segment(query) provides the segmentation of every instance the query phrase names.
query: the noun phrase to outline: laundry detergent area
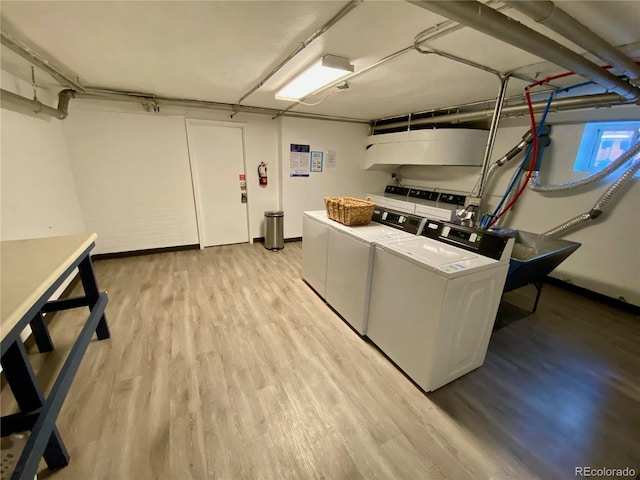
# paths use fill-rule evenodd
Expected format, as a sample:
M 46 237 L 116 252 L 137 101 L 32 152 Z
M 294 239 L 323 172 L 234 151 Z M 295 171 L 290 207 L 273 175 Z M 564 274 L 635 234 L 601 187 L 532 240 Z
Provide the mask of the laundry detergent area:
M 400 0 L 144 2 L 30 2 L 3 0 L 0 15 L 1 122 L 0 189 L 0 292 L 2 296 L 1 478 L 305 479 L 636 478 L 640 470 L 640 379 L 640 181 L 640 1 L 404 1 Z

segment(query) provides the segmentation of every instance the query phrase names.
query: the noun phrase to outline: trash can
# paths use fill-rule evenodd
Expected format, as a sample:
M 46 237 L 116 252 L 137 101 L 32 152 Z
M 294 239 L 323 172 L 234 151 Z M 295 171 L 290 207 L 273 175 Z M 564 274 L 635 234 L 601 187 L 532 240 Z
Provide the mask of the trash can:
M 266 225 L 265 242 L 265 248 L 271 250 L 278 250 L 284 248 L 284 232 L 283 228 L 284 216 L 284 211 L 265 211 L 265 221 Z

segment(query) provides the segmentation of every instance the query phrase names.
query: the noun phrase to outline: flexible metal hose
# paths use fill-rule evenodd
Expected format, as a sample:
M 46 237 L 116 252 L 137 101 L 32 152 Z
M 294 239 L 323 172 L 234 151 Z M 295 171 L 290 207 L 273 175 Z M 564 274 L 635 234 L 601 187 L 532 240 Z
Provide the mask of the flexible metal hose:
M 537 183 L 537 177 L 532 177 L 529 186 L 531 190 L 539 192 L 548 192 L 569 190 L 595 182 L 609 175 L 640 152 L 640 141 L 638 141 L 630 148 L 608 166 L 600 171 L 582 178 L 563 183 L 543 185 Z
M 640 169 L 640 160 L 637 160 L 634 164 L 625 171 L 623 175 L 610 186 L 601 196 L 596 202 L 590 211 L 577 216 L 543 234 L 552 237 L 560 237 L 584 223 L 589 222 L 597 218 L 603 213 L 604 209 L 610 200 L 628 183 L 632 180 L 634 176 Z
M 551 237 L 558 237 L 562 236 L 579 225 L 586 222 L 590 221 L 591 217 L 590 213 L 583 213 L 552 229 L 542 234 Z
M 629 182 L 632 180 L 635 174 L 640 168 L 640 160 L 636 160 L 634 164 L 626 170 L 622 176 L 607 189 L 594 205 L 593 210 L 603 211 L 606 205 L 618 192 L 622 188 Z

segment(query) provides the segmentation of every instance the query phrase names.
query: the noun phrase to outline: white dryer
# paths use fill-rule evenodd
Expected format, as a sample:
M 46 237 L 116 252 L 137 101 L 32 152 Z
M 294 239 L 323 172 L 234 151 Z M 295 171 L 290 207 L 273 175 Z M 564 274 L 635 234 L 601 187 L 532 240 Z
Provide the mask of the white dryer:
M 420 236 L 411 239 L 383 242 L 376 246 L 371 283 L 367 335 L 390 359 L 425 391 L 435 390 L 483 364 L 507 272 L 514 239 L 502 235 L 446 223 L 428 220 Z

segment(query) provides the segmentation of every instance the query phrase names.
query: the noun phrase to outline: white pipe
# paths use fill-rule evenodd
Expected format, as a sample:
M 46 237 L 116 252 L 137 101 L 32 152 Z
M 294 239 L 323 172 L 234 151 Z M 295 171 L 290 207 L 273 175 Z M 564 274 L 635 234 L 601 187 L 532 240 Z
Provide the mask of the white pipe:
M 216 102 L 157 96 L 152 94 L 137 92 L 139 93 L 114 91 L 106 89 L 94 89 L 87 86 L 87 93 L 77 94 L 77 98 L 96 99 L 118 101 L 125 101 L 139 103 L 153 101 L 159 105 L 176 106 L 191 108 L 201 108 L 217 110 L 250 113 L 268 115 L 273 115 L 281 113 L 278 110 L 267 108 Z M 346 117 L 334 116 L 300 112 L 288 112 L 286 116 L 301 118 L 308 118 L 371 125 L 368 120 Z
M 632 60 L 615 47 L 597 35 L 590 29 L 555 5 L 551 0 L 507 0 L 505 4 L 525 14 L 537 22 L 542 24 L 592 53 L 632 79 L 640 78 L 640 67 Z
M 73 79 L 56 68 L 45 58 L 26 45 L 14 39 L 9 35 L 0 31 L 0 43 L 24 58 L 34 65 L 48 73 L 63 85 L 79 92 L 84 92 L 84 88 L 79 81 Z
M 447 1 L 407 0 L 411 3 L 465 25 L 517 47 L 576 73 L 592 81 L 633 101 L 640 99 L 640 89 L 619 78 L 580 56 L 571 50 L 556 42 L 515 21 L 509 17 L 477 1 L 465 1 L 455 0 Z
M 62 120 L 68 117 L 68 107 L 70 99 L 74 97 L 74 91 L 67 89 L 61 91 L 58 96 L 59 100 L 57 109 L 46 105 L 37 100 L 32 100 L 0 88 L 0 101 L 3 108 L 11 106 L 29 110 L 35 113 L 41 113 Z
M 486 187 L 487 173 L 497 134 L 498 127 L 507 87 L 509 76 L 504 76 L 501 80 L 499 91 L 495 106 L 483 159 L 483 162 L 480 175 L 480 184 L 476 198 L 481 201 Z
M 564 98 L 554 98 L 551 105 L 551 110 L 556 111 L 626 104 L 630 103 L 618 94 L 606 93 Z M 485 120 L 492 115 L 492 109 L 488 109 L 465 112 L 439 115 L 412 120 L 412 127 L 416 126 L 447 123 L 463 123 L 481 120 Z M 528 106 L 525 104 L 502 107 L 502 116 L 517 115 L 521 115 L 528 112 Z M 386 130 L 401 127 L 408 125 L 406 120 L 376 126 L 375 131 Z M 546 108 L 547 100 L 533 103 L 534 112 L 542 112 Z
M 296 49 L 292 52 L 276 67 L 270 72 L 255 86 L 238 100 L 237 104 L 239 105 L 249 96 L 261 87 L 290 61 L 294 57 L 316 39 L 327 31 L 331 27 L 357 6 L 362 3 L 363 0 L 352 0 L 346 5 L 340 11 L 319 29 L 304 41 L 300 43 Z

